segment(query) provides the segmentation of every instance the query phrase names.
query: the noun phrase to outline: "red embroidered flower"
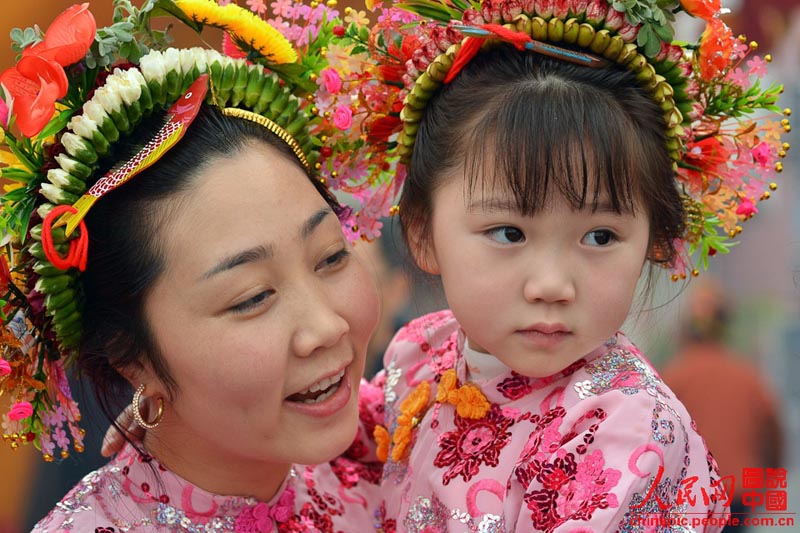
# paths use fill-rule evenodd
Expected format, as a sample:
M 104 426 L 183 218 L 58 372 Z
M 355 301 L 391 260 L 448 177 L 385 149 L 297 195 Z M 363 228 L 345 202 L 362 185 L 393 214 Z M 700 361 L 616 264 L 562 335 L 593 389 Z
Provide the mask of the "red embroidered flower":
M 511 434 L 507 429 L 513 424 L 513 420 L 503 417 L 498 406 L 493 406 L 483 419 L 466 419 L 455 414 L 456 430 L 444 434 L 440 439 L 439 444 L 441 449 L 434 460 L 434 465 L 441 468 L 450 467 L 443 475 L 443 484 L 447 485 L 454 477 L 461 475 L 464 481 L 468 481 L 478 473 L 480 465 L 497 466 L 499 461 L 499 454 L 503 447 L 509 442 Z
M 512 371 L 512 376 L 507 378 L 497 385 L 497 389 L 502 395 L 511 400 L 517 400 L 532 392 L 533 388 L 530 382 L 530 378 Z

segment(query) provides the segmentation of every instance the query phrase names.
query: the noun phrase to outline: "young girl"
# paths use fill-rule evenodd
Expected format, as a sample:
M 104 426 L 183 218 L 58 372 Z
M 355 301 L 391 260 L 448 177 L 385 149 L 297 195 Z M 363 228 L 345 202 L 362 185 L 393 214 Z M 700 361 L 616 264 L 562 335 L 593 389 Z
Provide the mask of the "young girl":
M 722 129 L 699 129 L 726 116 L 694 84 L 704 56 L 692 63 L 680 48 L 660 43 L 668 51 L 658 60 L 637 49 L 621 14 L 602 2 L 555 3 L 487 0 L 445 29 L 431 22 L 414 36 L 418 45 L 407 66 L 415 85 L 404 100 L 400 154 L 409 160 L 399 212 L 405 238 L 419 267 L 441 279 L 450 309 L 416 319 L 399 332 L 386 352 L 385 425 L 375 428 L 380 454 L 386 458 L 379 515 L 383 528 L 404 531 L 572 531 L 719 530 L 727 520 L 732 486 L 719 479 L 716 464 L 683 405 L 620 328 L 631 310 L 642 273 L 653 265 L 680 265 L 684 244 L 723 251 L 722 240 L 692 217 L 718 208 L 727 215 L 747 217 L 761 183 L 723 174 L 734 141 L 740 165 L 757 168 L 760 149 L 771 159 L 781 148 L 777 141 L 761 145 L 757 138 L 731 140 Z M 716 77 L 700 73 L 707 87 L 744 90 L 722 70 Z M 729 207 L 713 188 L 736 192 Z M 449 20 L 458 9 L 448 1 L 439 20 Z M 588 11 L 602 4 L 607 28 Z M 703 139 L 716 141 L 713 167 Z M 546 41 L 564 41 L 567 48 L 547 46 Z M 674 161 L 693 172 L 675 173 Z M 685 122 L 679 108 L 693 112 Z

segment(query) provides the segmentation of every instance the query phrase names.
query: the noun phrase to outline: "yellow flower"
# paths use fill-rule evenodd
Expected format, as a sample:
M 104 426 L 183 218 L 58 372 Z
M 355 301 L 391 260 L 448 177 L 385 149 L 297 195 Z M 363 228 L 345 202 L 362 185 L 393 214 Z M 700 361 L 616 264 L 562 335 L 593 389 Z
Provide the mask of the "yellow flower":
M 387 429 L 380 425 L 376 425 L 373 432 L 373 436 L 375 439 L 377 446 L 376 453 L 378 460 L 385 463 L 387 461 L 390 441 L 390 437 Z
M 235 43 L 243 48 L 249 48 L 257 52 L 273 63 L 278 64 L 293 63 L 297 61 L 297 54 L 291 43 L 276 29 L 253 13 L 235 4 L 220 6 L 213 0 L 175 0 L 175 4 L 189 17 L 201 24 L 220 28 L 226 31 Z
M 344 22 L 348 23 L 352 23 L 363 26 L 368 26 L 370 22 L 369 18 L 366 16 L 366 12 L 362 10 L 360 11 L 353 8 L 344 18 Z

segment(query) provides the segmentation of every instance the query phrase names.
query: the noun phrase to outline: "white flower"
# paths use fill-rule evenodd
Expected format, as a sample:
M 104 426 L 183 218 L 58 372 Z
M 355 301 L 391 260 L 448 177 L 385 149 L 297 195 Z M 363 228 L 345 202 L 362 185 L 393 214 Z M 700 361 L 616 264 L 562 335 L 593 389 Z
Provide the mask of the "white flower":
M 178 50 L 174 48 L 168 48 L 163 52 L 163 57 L 165 72 L 169 73 L 173 71 L 177 72 L 181 75 L 180 68 L 180 56 Z
M 146 85 L 146 81 L 143 75 L 139 69 L 135 68 L 130 68 L 126 71 L 128 76 L 136 83 L 143 86 Z
M 98 124 L 86 115 L 77 115 L 72 117 L 68 125 L 70 130 L 84 138 L 88 139 L 92 139 L 93 135 L 98 129 Z
M 63 193 L 62 189 L 50 183 L 41 183 L 41 191 L 42 195 L 50 201 L 57 204 L 62 202 L 63 197 Z
M 113 88 L 119 93 L 121 98 L 126 105 L 127 106 L 131 106 L 134 102 L 138 101 L 141 96 L 141 86 L 138 82 L 135 77 L 129 75 L 127 71 L 123 71 L 116 69 L 113 75 L 109 77 L 109 79 L 114 78 Z
M 48 170 L 47 178 L 51 183 L 60 188 L 66 188 L 70 183 L 70 175 L 66 171 L 61 168 L 55 168 Z
M 113 76 L 109 76 L 106 84 L 96 90 L 93 100 L 99 103 L 108 114 L 114 113 L 119 111 L 121 106 L 122 101 L 118 91 L 113 90 L 112 81 Z
M 203 50 L 206 60 L 206 65 L 210 65 L 214 63 L 221 63 L 222 58 L 223 56 L 216 50 L 210 49 L 206 49 L 208 50 Z
M 55 206 L 51 203 L 42 203 L 37 209 L 37 214 L 44 220 L 51 211 L 52 211 Z
M 191 49 L 183 49 L 179 50 L 179 60 L 181 67 L 181 72 L 185 74 L 191 72 L 198 63 L 197 58 L 201 56 L 199 53 L 198 55 L 196 47 Z
M 63 153 L 61 153 L 55 157 L 56 160 L 60 167 L 69 174 L 73 174 L 77 166 L 78 162 Z M 51 169 L 48 173 L 48 178 L 50 177 L 49 173 L 59 169 Z
M 98 124 L 102 124 L 102 122 L 109 117 L 101 105 L 93 100 L 88 100 L 83 106 L 83 115 L 89 118 Z
M 68 154 L 75 156 L 79 153 L 91 149 L 89 143 L 81 137 L 71 132 L 67 132 L 62 135 L 61 142 Z
M 160 85 L 164 82 L 166 72 L 163 58 L 161 52 L 157 51 L 152 51 L 141 58 L 139 67 L 146 80 L 155 82 Z

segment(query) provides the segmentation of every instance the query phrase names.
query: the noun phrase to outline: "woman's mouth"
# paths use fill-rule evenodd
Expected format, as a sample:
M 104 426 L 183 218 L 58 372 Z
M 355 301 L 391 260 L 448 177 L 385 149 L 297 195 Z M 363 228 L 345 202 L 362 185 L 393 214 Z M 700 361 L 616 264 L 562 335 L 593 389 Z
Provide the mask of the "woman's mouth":
M 314 404 L 322 402 L 329 398 L 338 390 L 342 383 L 345 372 L 345 368 L 338 373 L 332 376 L 325 378 L 303 391 L 291 395 L 286 398 L 287 401 L 308 404 Z

